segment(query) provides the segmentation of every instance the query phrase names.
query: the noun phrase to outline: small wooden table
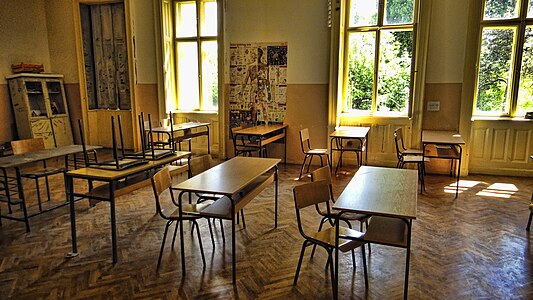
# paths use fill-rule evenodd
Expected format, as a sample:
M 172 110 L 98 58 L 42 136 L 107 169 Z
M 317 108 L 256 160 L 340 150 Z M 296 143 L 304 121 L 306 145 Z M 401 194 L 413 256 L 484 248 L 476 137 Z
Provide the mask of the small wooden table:
M 261 125 L 245 128 L 234 132 L 235 137 L 240 136 L 238 135 L 244 136 L 247 138 L 256 137 L 258 140 L 258 144 L 256 145 L 251 144 L 246 146 L 253 148 L 258 148 L 260 157 L 262 157 L 262 150 L 269 144 L 275 142 L 279 140 L 283 140 L 284 148 L 284 164 L 286 164 L 286 148 L 287 144 L 286 137 L 286 129 L 289 125 L 281 124 L 271 124 L 269 125 Z
M 75 208 L 74 196 L 79 197 L 110 202 L 110 207 L 112 246 L 112 260 L 114 264 L 118 261 L 117 252 L 116 220 L 115 213 L 115 197 L 116 192 L 123 188 L 126 192 L 145 185 L 143 181 L 148 180 L 152 174 L 146 173 L 169 163 L 185 158 L 190 159 L 191 153 L 189 152 L 179 151 L 171 155 L 158 160 L 148 161 L 144 164 L 134 166 L 129 168 L 118 170 L 94 168 L 83 168 L 67 172 L 65 176 L 70 205 L 71 232 L 72 238 L 72 252 L 67 255 L 67 257 L 73 257 L 78 256 Z M 106 184 L 97 187 L 86 193 L 75 193 L 73 182 L 74 178 L 105 182 Z
M 13 156 L 0 157 L 0 169 L 2 169 L 2 177 L 0 181 L 1 190 L 5 191 L 5 200 L 8 204 L 8 210 L 11 215 L 12 193 L 18 195 L 18 199 L 21 204 L 23 212 L 23 217 L 21 218 L 8 215 L 0 215 L 0 226 L 1 224 L 1 218 L 24 222 L 26 226 L 26 231 L 30 233 L 29 218 L 54 209 L 67 205 L 67 202 L 38 212 L 29 214 L 27 210 L 21 176 L 20 168 L 25 165 L 50 159 L 64 157 L 65 159 L 65 168 L 68 168 L 68 158 L 70 155 L 74 155 L 75 168 L 77 167 L 75 155 L 84 151 L 81 145 L 68 145 L 59 147 L 31 152 L 23 154 L 11 155 Z M 100 146 L 86 146 L 87 151 L 94 151 L 103 148 Z M 10 168 L 14 168 L 15 172 L 15 178 L 9 177 L 7 171 Z M 9 188 L 13 185 L 9 183 L 14 179 L 16 182 L 16 192 Z
M 416 170 L 361 166 L 344 190 L 333 206 L 336 211 L 358 213 L 376 216 L 380 216 L 400 219 L 404 221 L 408 228 L 406 245 L 381 244 L 406 248 L 406 260 L 404 290 L 404 298 L 407 298 L 411 240 L 412 220 L 416 219 L 417 209 L 417 199 L 418 175 Z M 338 281 L 338 249 L 337 247 L 335 259 L 335 280 Z M 338 292 L 338 282 L 334 283 L 335 291 Z M 337 237 L 336 242 L 338 245 L 338 219 L 337 222 Z M 369 226 L 372 226 L 372 219 Z
M 207 136 L 208 154 L 210 154 L 210 138 L 209 127 L 210 123 L 196 122 L 189 122 L 177 124 L 172 126 L 173 132 L 170 126 L 167 126 L 152 128 L 152 133 L 161 134 L 167 134 L 168 138 L 171 143 L 177 143 L 180 145 L 180 142 L 189 139 L 205 135 Z M 174 132 L 175 133 L 182 131 L 184 135 L 178 136 L 174 136 Z M 196 132 L 191 131 L 196 128 L 205 128 L 205 130 L 201 130 Z M 179 150 L 181 150 L 181 146 L 179 146 Z
M 251 157 L 242 157 L 238 156 L 231 159 L 174 186 L 173 189 L 181 191 L 179 195 L 179 207 L 180 218 L 182 214 L 181 206 L 183 195 L 190 192 L 222 195 L 226 196 L 217 200 L 206 209 L 200 212 L 201 216 L 220 218 L 232 220 L 232 272 L 233 284 L 236 285 L 235 224 L 235 214 L 254 198 L 258 194 L 272 182 L 275 182 L 274 216 L 275 226 L 277 229 L 278 177 L 278 164 L 281 159 L 275 159 Z M 181 257 L 182 273 L 185 277 L 185 256 L 184 249 L 183 226 L 179 226 L 180 230 Z
M 455 198 L 458 197 L 460 174 L 462 155 L 462 146 L 465 142 L 461 135 L 452 131 L 440 131 L 424 130 L 422 134 L 423 154 L 424 158 L 433 158 L 448 159 L 452 161 L 458 161 L 458 165 L 456 169 L 457 176 L 456 187 L 456 193 Z M 426 147 L 429 145 L 435 145 L 437 151 L 437 155 L 426 155 Z M 450 170 L 450 175 L 452 175 L 452 170 Z
M 361 152 L 361 160 L 358 165 L 362 165 L 362 152 L 365 152 L 365 164 L 368 164 L 368 152 L 367 145 L 368 135 L 370 127 L 341 126 L 342 127 L 337 128 L 334 132 L 330 134 L 330 154 L 332 162 L 333 160 L 333 151 L 340 151 L 340 156 L 336 166 L 335 173 L 337 173 L 339 166 L 342 166 L 342 156 L 344 152 Z M 349 148 L 345 148 L 342 141 L 346 140 L 354 139 L 359 141 L 362 149 Z M 335 141 L 335 147 L 333 146 Z

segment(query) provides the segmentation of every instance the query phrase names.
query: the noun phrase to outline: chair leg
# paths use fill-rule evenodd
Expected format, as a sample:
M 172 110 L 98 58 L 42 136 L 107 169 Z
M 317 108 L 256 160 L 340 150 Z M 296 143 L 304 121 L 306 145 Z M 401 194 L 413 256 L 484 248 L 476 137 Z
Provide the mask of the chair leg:
M 318 231 L 319 233 L 321 230 L 323 225 L 328 219 L 327 217 L 323 217 L 321 221 L 319 226 Z M 314 255 L 316 248 L 316 246 L 318 245 L 314 244 L 312 250 L 310 258 L 312 259 Z
M 360 231 L 363 232 L 363 225 L 364 223 L 366 227 L 367 229 L 368 227 L 368 219 L 367 219 L 363 222 L 365 223 L 361 222 L 360 220 Z M 367 242 L 369 254 L 371 254 L 371 247 L 370 245 L 372 244 L 368 243 Z
M 168 221 L 165 227 L 164 235 L 163 238 L 160 250 L 160 252 L 157 265 L 157 269 L 159 269 L 161 261 L 164 248 L 164 245 L 166 240 L 167 232 L 169 227 L 172 223 L 174 221 Z M 176 223 L 178 223 L 176 226 L 180 223 L 178 222 Z
M 363 268 L 365 284 L 365 289 L 368 289 L 368 276 L 367 267 L 366 256 L 364 244 L 361 248 L 362 250 L 362 254 Z M 370 244 L 369 245 L 370 247 Z
M 307 166 L 306 173 L 309 173 L 310 166 L 311 166 L 314 155 L 311 155 L 310 158 L 309 162 Z
M 39 183 L 38 178 L 35 178 L 36 189 L 38 204 L 39 207 L 39 211 L 42 211 L 41 197 L 40 192 Z
M 306 239 L 303 243 L 301 250 L 301 251 L 297 267 L 294 280 L 293 283 L 293 285 L 297 285 L 297 283 L 303 257 L 305 253 L 305 249 L 307 246 L 308 242 Z
M 211 224 L 211 219 L 209 218 L 207 218 L 210 234 L 211 240 L 212 242 L 213 250 L 215 250 L 215 245 L 214 236 Z
M 222 219 L 219 219 L 220 223 L 222 236 L 223 244 L 225 244 L 225 235 L 224 230 L 223 223 Z
M 49 183 L 48 176 L 45 176 L 45 181 L 46 189 L 47 193 L 48 201 L 51 201 L 51 197 L 50 192 Z
M 303 171 L 303 170 L 305 166 L 306 161 L 309 155 L 305 155 L 300 171 L 299 179 L 300 178 L 301 178 Z
M 197 223 L 195 219 L 193 222 L 193 226 L 196 226 L 197 235 L 200 249 L 203 263 L 203 267 L 205 268 L 206 266 L 206 262 L 204 253 L 203 246 L 200 234 L 200 231 L 198 223 Z
M 530 231 L 530 228 L 533 216 L 533 211 L 531 211 L 529 216 L 528 223 L 526 229 L 526 231 Z
M 242 208 L 240 212 L 241 214 L 242 221 L 243 227 L 243 229 L 246 229 L 245 220 L 244 214 L 244 210 Z
M 178 228 L 180 222 L 176 222 L 175 231 L 174 229 L 173 237 L 171 245 L 172 250 L 174 247 L 176 237 Z
M 335 274 L 333 261 L 332 256 L 332 250 L 330 249 L 328 249 L 328 260 L 330 267 L 330 271 L 332 290 L 334 296 L 335 294 Z

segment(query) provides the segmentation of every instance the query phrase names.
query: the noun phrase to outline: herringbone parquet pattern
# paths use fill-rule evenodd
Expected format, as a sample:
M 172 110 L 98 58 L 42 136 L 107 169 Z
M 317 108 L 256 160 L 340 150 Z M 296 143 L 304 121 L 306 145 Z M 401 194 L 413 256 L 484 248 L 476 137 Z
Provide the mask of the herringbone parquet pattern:
M 109 204 L 102 202 L 90 208 L 86 199 L 76 204 L 78 233 L 79 256 L 71 259 L 64 258 L 71 248 L 68 206 L 31 219 L 32 232 L 26 235 L 23 223 L 3 220 L 0 229 L 0 299 L 14 298 L 21 299 L 90 299 L 103 298 L 138 299 L 215 298 L 256 299 L 323 299 L 332 298 L 329 271 L 324 269 L 326 256 L 320 249 L 311 261 L 307 252 L 303 263 L 298 285 L 294 287 L 292 283 L 302 241 L 297 229 L 291 188 L 302 182 L 295 180 L 299 171 L 298 165 L 280 165 L 280 200 L 278 229 L 273 229 L 273 187 L 267 189 L 246 207 L 246 230 L 237 225 L 237 286 L 231 284 L 231 262 L 230 223 L 225 222 L 226 240 L 224 245 L 217 222 L 215 250 L 211 245 L 206 221 L 200 221 L 207 266 L 203 271 L 197 240 L 191 236 L 188 223 L 185 238 L 187 275 L 182 278 L 179 244 L 172 250 L 168 239 L 160 270 L 156 271 L 157 258 L 165 223 L 155 212 L 151 187 L 144 188 L 117 200 L 117 210 L 119 263 L 111 264 L 111 248 Z M 418 198 L 418 219 L 414 223 L 409 295 L 411 299 L 533 298 L 533 257 L 530 234 L 524 230 L 529 211 L 527 207 L 533 186 L 532 179 L 472 175 L 461 180 L 462 192 L 456 200 L 453 193 L 446 193 L 447 186 L 453 184 L 453 179 L 443 176 L 426 176 L 426 193 Z M 402 299 L 405 250 L 374 245 L 369 256 L 369 289 L 365 291 L 362 276 L 360 250 L 356 251 L 358 267 L 354 274 L 349 253 L 341 257 L 339 298 Z M 339 194 L 351 178 L 350 174 L 340 174 L 334 181 L 335 194 Z M 59 178 L 53 182 L 54 199 L 61 202 L 63 181 Z M 303 217 L 318 224 L 319 218 L 311 214 Z M 26 188 L 31 190 L 32 183 L 28 182 Z

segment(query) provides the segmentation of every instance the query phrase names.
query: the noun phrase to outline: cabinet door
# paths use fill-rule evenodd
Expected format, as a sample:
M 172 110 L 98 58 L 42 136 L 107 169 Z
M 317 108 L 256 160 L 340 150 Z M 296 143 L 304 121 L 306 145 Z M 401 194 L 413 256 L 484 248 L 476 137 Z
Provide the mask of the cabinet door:
M 70 122 L 68 116 L 66 117 L 55 117 L 51 118 L 52 126 L 56 144 L 57 147 L 69 145 L 73 145 L 73 141 Z
M 62 82 L 58 80 L 46 80 L 46 84 L 51 115 L 53 116 L 64 115 L 68 115 L 67 107 L 65 102 L 64 93 L 63 89 Z
M 37 138 L 41 137 L 44 141 L 45 147 L 48 149 L 56 147 L 53 133 L 51 123 L 49 119 L 42 119 L 40 120 L 32 120 L 31 123 L 31 129 L 33 137 L 33 138 Z
M 48 116 L 47 109 L 45 102 L 45 96 L 44 92 L 43 83 L 41 80 L 24 80 L 24 87 L 26 91 L 28 106 L 30 117 L 44 117 Z

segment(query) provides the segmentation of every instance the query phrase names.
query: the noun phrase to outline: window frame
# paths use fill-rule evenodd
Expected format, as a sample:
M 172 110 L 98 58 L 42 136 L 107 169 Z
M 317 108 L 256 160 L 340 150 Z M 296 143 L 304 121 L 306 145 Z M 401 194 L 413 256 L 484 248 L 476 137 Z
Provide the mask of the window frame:
M 525 31 L 528 26 L 533 26 L 533 17 L 527 18 L 529 1 L 533 0 L 516 0 L 519 6 L 518 11 L 518 16 L 513 18 L 491 19 L 485 20 L 485 11 L 488 0 L 483 0 L 481 4 L 478 38 L 478 47 L 476 51 L 476 63 L 474 85 L 472 113 L 473 118 L 493 117 L 506 118 L 523 118 L 525 117 L 516 115 L 518 106 L 518 98 L 521 74 L 523 50 L 525 39 Z M 477 110 L 477 104 L 479 91 L 478 90 L 479 85 L 483 32 L 487 28 L 494 28 L 499 29 L 511 28 L 515 30 L 516 34 L 514 37 L 511 63 L 509 93 L 505 110 L 504 112 L 499 112 L 489 111 L 485 112 Z
M 219 0 L 208 1 L 211 2 L 215 2 L 217 9 L 217 24 L 216 35 L 207 35 L 201 36 L 203 13 L 202 5 L 204 5 L 204 0 L 170 0 L 171 7 L 172 29 L 172 41 L 173 69 L 174 79 L 173 86 L 174 102 L 171 106 L 176 110 L 181 111 L 213 112 L 217 112 L 219 104 L 215 107 L 209 108 L 205 105 L 203 97 L 203 82 L 202 77 L 203 68 L 202 47 L 202 43 L 207 42 L 217 42 L 217 64 L 216 69 L 219 70 L 220 58 L 219 47 L 220 25 L 220 20 L 218 20 L 219 12 Z M 180 109 L 180 102 L 184 100 L 179 99 L 179 86 L 180 74 L 178 70 L 179 68 L 179 58 L 178 47 L 179 43 L 191 43 L 191 42 L 195 43 L 197 52 L 197 58 L 198 62 L 197 66 L 198 78 L 198 107 L 191 109 L 182 109 L 183 104 Z M 176 26 L 178 19 L 176 8 L 181 3 L 194 3 L 196 7 L 196 35 L 193 36 L 179 37 L 176 31 Z M 217 82 L 217 86 L 220 86 L 220 73 Z M 220 90 L 218 98 L 220 99 Z M 169 105 L 167 102 L 167 108 Z
M 339 82 L 340 94 L 340 98 L 338 104 L 341 115 L 352 116 L 401 117 L 412 118 L 414 107 L 415 83 L 416 77 L 417 49 L 418 29 L 420 18 L 420 0 L 414 0 L 413 15 L 412 23 L 390 24 L 384 24 L 386 9 L 385 5 L 387 0 L 378 0 L 378 13 L 377 24 L 372 26 L 358 26 L 350 27 L 350 21 L 352 2 L 357 0 L 344 0 L 345 11 L 342 19 L 344 20 L 339 34 L 343 35 L 340 47 L 343 54 L 339 66 L 339 71 L 342 75 Z M 412 53 L 410 66 L 409 93 L 407 101 L 407 108 L 405 113 L 399 112 L 381 112 L 376 109 L 379 102 L 378 96 L 380 59 L 381 55 L 380 50 L 382 42 L 381 37 L 381 32 L 386 31 L 406 31 L 411 29 L 413 38 L 412 47 Z M 374 59 L 372 102 L 370 110 L 356 110 L 348 109 L 348 82 L 349 52 L 350 48 L 349 43 L 351 33 L 358 33 L 375 32 Z

